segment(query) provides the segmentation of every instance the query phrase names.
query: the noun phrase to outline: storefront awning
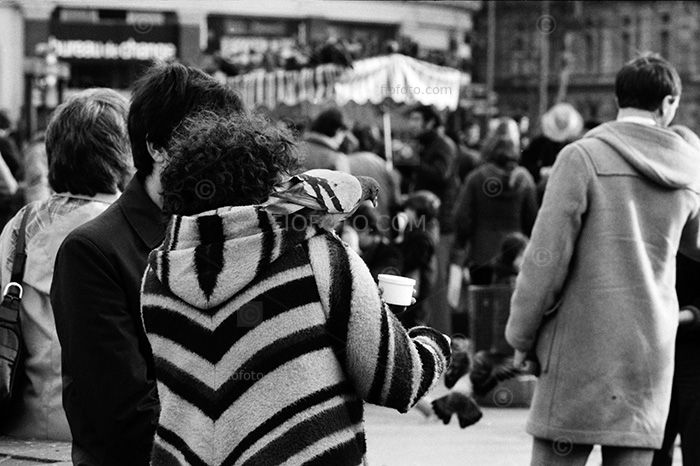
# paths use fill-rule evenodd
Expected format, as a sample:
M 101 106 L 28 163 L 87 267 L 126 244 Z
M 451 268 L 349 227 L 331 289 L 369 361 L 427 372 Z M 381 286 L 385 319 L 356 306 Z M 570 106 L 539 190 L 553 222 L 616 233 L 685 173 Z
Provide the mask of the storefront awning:
M 250 108 L 264 106 L 270 109 L 282 104 L 291 106 L 306 101 L 317 103 L 333 101 L 340 105 L 353 101 L 359 104 L 371 103 L 380 105 L 386 98 L 398 103 L 412 104 L 417 102 L 434 106 L 440 109 L 448 108 L 453 110 L 458 107 L 460 86 L 466 75 L 453 68 L 438 66 L 399 54 L 357 60 L 351 69 L 332 64 L 323 65 L 316 68 L 296 71 L 285 71 L 281 70 L 270 72 L 259 71 L 229 78 L 228 83 L 240 91 L 246 105 Z

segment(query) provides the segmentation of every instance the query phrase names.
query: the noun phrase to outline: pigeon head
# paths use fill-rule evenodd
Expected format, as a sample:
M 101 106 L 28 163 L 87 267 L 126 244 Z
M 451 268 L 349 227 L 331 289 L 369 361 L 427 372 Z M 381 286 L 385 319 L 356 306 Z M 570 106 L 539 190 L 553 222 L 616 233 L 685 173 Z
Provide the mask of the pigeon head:
M 378 198 L 380 187 L 378 183 L 374 178 L 365 176 L 357 176 L 362 188 L 362 201 L 368 200 L 372 202 L 373 206 L 376 208 L 378 204 Z

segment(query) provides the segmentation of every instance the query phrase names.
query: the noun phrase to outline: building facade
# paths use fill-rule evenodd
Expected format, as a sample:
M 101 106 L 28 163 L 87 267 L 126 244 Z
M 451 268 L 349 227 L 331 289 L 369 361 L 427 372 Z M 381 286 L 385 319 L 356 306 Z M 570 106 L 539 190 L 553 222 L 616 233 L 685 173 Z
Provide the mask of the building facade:
M 0 23 L 3 39 L 0 46 L 0 107 L 8 108 L 14 117 L 34 121 L 27 112 L 34 108 L 48 110 L 72 91 L 94 86 L 104 86 L 124 90 L 150 61 L 174 59 L 203 68 L 212 56 L 234 65 L 259 60 L 253 64 L 264 66 L 267 52 L 335 39 L 351 41 L 362 46 L 382 44 L 391 39 L 408 38 L 424 51 L 453 50 L 468 58 L 470 51 L 467 41 L 472 29 L 472 14 L 482 6 L 480 1 L 452 2 L 408 2 L 296 0 L 258 0 L 254 2 L 231 0 L 4 0 L 0 2 Z
M 696 131 L 700 130 L 700 3 L 692 1 L 564 1 L 495 1 L 496 28 L 494 86 L 502 114 L 517 116 L 527 115 L 533 123 L 538 121 L 540 105 L 539 89 L 542 76 L 542 54 L 547 52 L 543 42 L 548 40 L 547 108 L 562 99 L 573 104 L 586 119 L 604 121 L 613 120 L 617 111 L 614 95 L 614 81 L 617 72 L 625 62 L 644 51 L 658 52 L 677 67 L 683 83 L 683 95 L 676 122 L 690 126 Z M 475 52 L 474 81 L 483 81 L 485 72 L 487 15 L 485 8 L 475 16 Z

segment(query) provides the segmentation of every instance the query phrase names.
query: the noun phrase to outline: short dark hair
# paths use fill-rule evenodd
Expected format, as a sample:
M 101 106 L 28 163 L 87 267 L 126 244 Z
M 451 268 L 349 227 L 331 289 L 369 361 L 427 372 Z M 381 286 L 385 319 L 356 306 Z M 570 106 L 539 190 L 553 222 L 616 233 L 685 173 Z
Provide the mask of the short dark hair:
M 191 215 L 227 206 L 255 205 L 264 202 L 279 181 L 299 168 L 298 156 L 295 149 L 295 141 L 290 131 L 271 122 L 264 117 L 241 113 L 226 115 L 205 110 L 187 117 L 173 134 L 168 153 L 170 158 L 161 175 L 161 181 L 164 213 L 180 215 Z
M 82 91 L 72 96 L 57 108 L 48 125 L 45 144 L 49 165 L 48 181 L 54 191 L 93 196 L 98 193 L 115 193 L 132 169 L 130 148 L 127 127 L 128 102 L 126 98 L 113 90 L 105 88 L 95 88 Z
M 615 87 L 619 108 L 635 108 L 650 111 L 655 111 L 660 107 L 664 98 L 669 95 L 678 97 L 681 93 L 681 81 L 677 71 L 670 63 L 657 54 L 646 53 L 626 63 L 618 73 L 616 78 Z
M 418 190 L 409 195 L 404 204 L 404 208 L 410 208 L 414 210 L 419 217 L 424 217 L 429 221 L 437 217 L 441 204 L 439 197 L 430 191 L 426 190 Z
M 428 105 L 420 104 L 410 110 L 410 113 L 419 113 L 423 118 L 425 125 L 431 121 L 435 121 L 435 127 L 442 126 L 442 119 L 440 114 L 434 106 Z
M 152 173 L 153 161 L 146 144 L 147 140 L 166 149 L 174 129 L 187 114 L 200 109 L 223 110 L 231 112 L 242 111 L 244 107 L 241 99 L 233 88 L 221 83 L 200 70 L 177 63 L 161 63 L 153 66 L 135 83 L 128 120 L 128 126 L 135 166 L 139 177 L 144 178 Z
M 333 137 L 339 129 L 347 129 L 342 112 L 336 108 L 330 108 L 320 113 L 313 122 L 309 130 L 331 137 Z

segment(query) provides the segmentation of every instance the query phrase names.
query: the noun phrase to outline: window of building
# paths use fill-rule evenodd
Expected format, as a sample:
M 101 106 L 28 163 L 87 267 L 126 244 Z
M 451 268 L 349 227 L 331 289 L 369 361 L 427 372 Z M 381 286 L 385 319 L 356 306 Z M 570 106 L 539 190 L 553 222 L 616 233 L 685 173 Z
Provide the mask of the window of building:
M 595 70 L 595 45 L 594 40 L 593 33 L 590 32 L 585 34 L 584 40 L 585 42 L 585 65 L 586 71 L 590 72 Z
M 668 59 L 669 57 L 669 50 L 670 36 L 668 31 L 667 30 L 663 30 L 660 35 L 660 52 L 663 57 Z
M 627 32 L 623 32 L 622 37 L 622 48 L 623 60 L 626 61 L 630 60 L 632 57 L 632 47 L 630 34 Z

